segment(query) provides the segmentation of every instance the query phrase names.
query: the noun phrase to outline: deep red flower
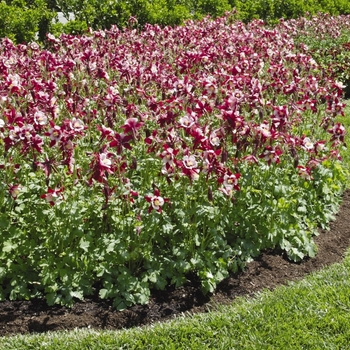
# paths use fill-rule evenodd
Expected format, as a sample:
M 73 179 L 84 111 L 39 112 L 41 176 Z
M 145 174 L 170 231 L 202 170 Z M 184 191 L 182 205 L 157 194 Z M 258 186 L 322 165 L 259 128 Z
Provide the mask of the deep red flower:
M 144 123 L 139 121 L 137 118 L 128 118 L 125 122 L 121 127 L 124 131 L 125 133 L 130 134 L 132 135 L 134 139 L 136 138 L 138 130 L 144 125 Z
M 111 147 L 113 147 L 117 149 L 117 154 L 121 154 L 122 153 L 122 149 L 125 148 L 131 150 L 132 148 L 130 144 L 130 142 L 133 138 L 132 136 L 123 134 L 115 133 L 112 140 L 109 145 Z
M 346 134 L 346 130 L 344 126 L 338 122 L 332 128 L 327 131 L 331 134 L 332 134 L 331 141 L 333 141 L 337 139 L 341 141 L 342 142 L 344 142 L 344 138 Z

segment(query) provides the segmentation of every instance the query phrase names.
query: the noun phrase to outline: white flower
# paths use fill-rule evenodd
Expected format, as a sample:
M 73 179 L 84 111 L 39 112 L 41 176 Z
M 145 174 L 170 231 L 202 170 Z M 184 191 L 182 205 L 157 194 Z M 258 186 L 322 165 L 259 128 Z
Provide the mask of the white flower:
M 183 159 L 183 163 L 185 167 L 185 168 L 190 169 L 196 168 L 198 163 L 197 162 L 195 158 L 195 156 L 191 155 L 189 156 L 184 156 Z
M 194 118 L 188 115 L 184 115 L 186 116 L 181 117 L 179 121 L 180 125 L 186 128 L 188 128 L 192 126 L 195 122 Z
M 164 199 L 162 197 L 158 196 L 154 196 L 151 198 L 151 202 L 153 209 L 158 210 L 159 210 L 160 207 L 164 205 Z
M 257 130 L 261 132 L 263 136 L 267 138 L 271 137 L 271 134 L 270 129 L 268 124 L 264 123 L 261 123 L 263 124 L 259 124 L 261 125 L 257 127 Z
M 74 117 L 73 117 L 70 123 L 70 127 L 76 131 L 83 131 L 84 129 L 84 125 L 83 121 Z
M 305 139 L 304 137 L 303 144 L 303 145 L 306 150 L 312 150 L 314 148 L 314 144 L 311 142 L 310 138 L 306 137 Z
M 211 134 L 209 139 L 212 146 L 219 146 L 220 144 L 220 139 L 217 135 L 216 132 L 215 132 L 211 133 Z
M 47 124 L 48 120 L 47 116 L 41 111 L 36 111 L 34 115 L 34 119 L 35 123 L 42 126 Z
M 53 128 L 49 129 L 49 136 L 51 140 L 56 141 L 56 142 L 60 140 L 61 136 L 61 128 L 58 126 L 56 124 Z
M 238 183 L 238 181 L 235 175 L 229 175 L 225 174 L 224 177 L 224 186 L 226 189 L 230 189 L 232 190 Z
M 335 81 L 335 85 L 339 88 L 342 89 L 346 88 L 346 84 L 345 86 L 342 82 L 338 81 Z
M 108 168 L 110 168 L 112 164 L 111 160 L 109 159 L 108 158 L 106 153 L 101 153 L 99 157 L 100 159 L 100 164 L 105 167 Z

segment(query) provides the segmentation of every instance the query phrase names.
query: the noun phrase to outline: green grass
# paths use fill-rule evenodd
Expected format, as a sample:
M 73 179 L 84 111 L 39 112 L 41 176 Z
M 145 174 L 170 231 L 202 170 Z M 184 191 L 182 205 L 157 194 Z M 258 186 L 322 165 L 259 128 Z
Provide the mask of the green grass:
M 315 274 L 309 276 L 302 281 L 278 288 L 273 292 L 265 291 L 250 299 L 239 298 L 230 306 L 218 306 L 218 311 L 186 317 L 169 322 L 146 327 L 114 332 L 110 331 L 77 330 L 72 332 L 49 333 L 41 335 L 19 336 L 2 338 L 0 349 L 43 349 L 47 350 L 62 349 L 215 349 L 350 349 L 350 251 L 341 264 L 335 264 Z

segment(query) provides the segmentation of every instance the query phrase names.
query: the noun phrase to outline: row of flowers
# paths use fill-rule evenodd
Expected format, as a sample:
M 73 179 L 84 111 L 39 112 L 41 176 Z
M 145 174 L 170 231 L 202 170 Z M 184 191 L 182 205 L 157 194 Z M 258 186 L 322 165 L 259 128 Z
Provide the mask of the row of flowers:
M 214 20 L 207 19 L 173 28 L 148 25 L 142 33 L 132 29 L 120 30 L 114 26 L 109 30 L 92 32 L 86 36 L 62 35 L 59 39 L 49 34 L 47 50 L 34 43 L 16 46 L 6 38 L 0 45 L 0 153 L 1 181 L 7 189 L 1 205 L 11 208 L 7 221 L 27 233 L 29 221 L 33 220 L 34 205 L 49 206 L 39 214 L 46 217 L 40 221 L 44 228 L 55 214 L 55 230 L 67 229 L 73 220 L 71 216 L 64 217 L 63 213 L 74 201 L 78 190 L 86 196 L 86 207 L 98 206 L 100 222 L 95 223 L 81 211 L 81 243 L 88 231 L 99 240 L 102 226 L 108 235 L 127 217 L 132 221 L 127 227 L 140 237 L 148 237 L 155 226 L 148 220 L 159 220 L 156 226 L 173 227 L 172 232 L 186 233 L 186 227 L 207 230 L 208 222 L 181 210 L 186 206 L 224 208 L 237 205 L 237 212 L 246 210 L 241 198 L 253 189 L 257 193 L 264 182 L 289 181 L 315 187 L 325 163 L 336 164 L 341 158 L 338 150 L 343 146 L 346 130 L 335 118 L 344 114 L 343 85 L 306 53 L 298 51 L 287 21 L 272 29 L 259 20 L 246 25 L 239 22 L 231 23 L 229 16 Z M 224 235 L 241 235 L 245 226 L 228 216 Z M 145 252 L 137 258 L 128 258 L 138 267 L 145 263 Z M 172 243 L 159 237 L 154 241 L 163 242 L 165 255 Z M 223 264 L 225 272 L 236 253 L 230 252 L 231 257 Z M 187 258 L 193 262 L 194 250 L 192 244 Z M 205 236 L 203 250 L 213 240 Z M 14 213 L 21 213 L 22 220 L 13 219 Z M 281 180 L 275 178 L 276 171 L 282 171 Z M 226 247 L 230 238 L 219 241 Z M 223 235 L 218 231 L 211 229 L 212 235 Z M 129 236 L 129 248 L 136 243 Z M 273 245 L 279 242 L 274 237 L 269 244 Z M 70 237 L 65 244 L 78 239 Z M 258 223 L 250 222 L 249 230 Z M 191 268 L 195 270 L 200 268 L 195 264 Z M 146 238 L 144 242 L 155 242 Z

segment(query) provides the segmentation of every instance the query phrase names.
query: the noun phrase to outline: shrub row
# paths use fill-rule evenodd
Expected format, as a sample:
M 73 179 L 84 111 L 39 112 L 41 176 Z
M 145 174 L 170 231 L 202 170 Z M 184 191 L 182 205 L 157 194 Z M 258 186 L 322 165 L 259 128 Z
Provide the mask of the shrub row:
M 235 18 L 246 23 L 254 19 L 262 19 L 272 24 L 277 23 L 280 18 L 296 18 L 306 13 L 315 14 L 319 12 L 324 12 L 334 15 L 350 13 L 350 3 L 346 0 L 311 0 L 307 1 L 299 0 L 216 0 L 184 0 L 180 1 L 170 0 L 133 0 L 125 1 L 89 0 L 82 1 L 72 0 L 65 1 L 59 0 L 8 0 L 0 2 L 0 37 L 8 37 L 15 42 L 20 43 L 36 40 L 41 42 L 45 40 L 47 32 L 57 35 L 61 33 L 76 34 L 86 32 L 89 27 L 95 30 L 110 28 L 111 25 L 116 25 L 120 28 L 125 26 L 138 24 L 141 28 L 147 23 L 151 24 L 168 25 L 178 25 L 189 19 L 199 19 L 209 15 L 215 18 L 221 16 L 226 12 L 236 8 Z M 60 10 L 68 18 L 73 18 L 65 24 L 57 22 L 57 14 Z M 137 22 L 130 23 L 130 17 L 137 17 Z

